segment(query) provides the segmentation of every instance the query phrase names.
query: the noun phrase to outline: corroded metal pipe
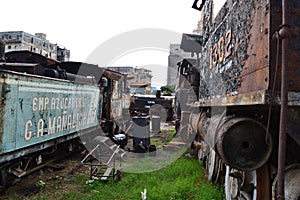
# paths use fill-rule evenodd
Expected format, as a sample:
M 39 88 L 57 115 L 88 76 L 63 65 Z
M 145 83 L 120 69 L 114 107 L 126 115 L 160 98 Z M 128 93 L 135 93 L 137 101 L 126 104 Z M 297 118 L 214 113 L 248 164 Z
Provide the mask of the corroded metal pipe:
M 192 128 L 197 131 L 197 133 L 210 147 L 215 149 L 219 156 L 225 163 L 233 168 L 244 171 L 257 169 L 267 162 L 272 150 L 271 135 L 267 135 L 270 139 L 270 144 L 267 144 L 265 140 L 266 129 L 264 125 L 250 118 L 235 118 L 225 117 L 221 115 L 215 115 L 210 118 L 204 116 L 200 114 L 191 114 L 190 120 Z M 197 120 L 199 124 L 195 124 Z
M 272 150 L 272 143 L 269 135 L 268 135 L 270 143 L 268 145 L 265 140 L 266 129 L 264 125 L 252 119 L 248 118 L 233 118 L 223 123 L 218 132 L 218 136 L 217 140 L 216 149 L 219 155 L 225 163 L 232 167 L 236 169 L 247 171 L 257 169 L 267 162 Z
M 278 193 L 278 199 L 284 199 L 284 174 L 286 155 L 286 144 L 287 124 L 286 119 L 287 119 L 286 115 L 287 111 L 287 98 L 288 100 L 287 87 L 288 81 L 286 80 L 287 78 L 287 59 L 288 39 L 290 35 L 290 32 L 287 19 L 288 5 L 287 0 L 282 0 L 282 26 L 280 31 L 279 32 L 279 36 L 282 40 L 282 59 L 281 86 L 281 101 L 280 118 L 279 139 L 278 162 L 278 187 L 277 185 Z

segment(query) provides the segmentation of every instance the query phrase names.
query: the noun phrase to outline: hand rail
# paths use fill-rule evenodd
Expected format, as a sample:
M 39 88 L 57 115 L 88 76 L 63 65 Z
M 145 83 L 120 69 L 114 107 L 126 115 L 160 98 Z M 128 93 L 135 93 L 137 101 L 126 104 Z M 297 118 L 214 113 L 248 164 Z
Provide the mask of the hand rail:
M 92 165 L 98 166 L 108 166 L 112 160 L 115 155 L 119 152 L 120 145 L 119 144 L 112 154 L 109 159 L 107 163 L 105 164 L 94 164 Z M 82 160 L 81 163 L 85 165 L 91 165 L 90 163 L 85 163 L 86 159 L 98 148 L 99 148 L 100 144 L 98 144 L 93 150 L 92 148 L 92 152 L 91 150 Z
M 114 156 L 119 150 L 120 145 L 118 145 L 116 149 L 111 156 L 109 160 L 106 164 L 106 165 L 110 165 L 109 164 Z
M 86 164 L 84 162 L 97 148 L 101 145 L 99 144 L 97 145 L 96 146 L 96 147 L 85 156 L 81 162 L 82 164 Z

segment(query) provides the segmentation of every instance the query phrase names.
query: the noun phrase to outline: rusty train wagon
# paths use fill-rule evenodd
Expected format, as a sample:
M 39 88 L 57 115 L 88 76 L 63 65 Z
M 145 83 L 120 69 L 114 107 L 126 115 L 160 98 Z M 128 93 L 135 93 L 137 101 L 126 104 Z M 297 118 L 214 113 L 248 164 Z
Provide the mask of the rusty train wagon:
M 220 180 L 225 186 L 226 199 L 282 199 L 284 195 L 286 199 L 300 199 L 300 139 L 299 135 L 300 105 L 300 36 L 299 32 L 300 24 L 300 0 L 291 0 L 282 8 L 281 1 L 273 0 L 266 1 L 246 0 L 227 0 L 217 15 L 213 18 L 213 1 L 202 1 L 202 20 L 200 20 L 201 51 L 197 59 L 193 61 L 186 59 L 179 63 L 181 75 L 179 81 L 177 92 L 177 101 L 180 105 L 181 110 L 177 111 L 178 120 L 181 120 L 179 132 L 183 135 L 185 134 L 192 135 L 191 147 L 197 152 L 198 159 L 204 162 L 208 175 L 208 179 L 215 182 Z M 286 138 L 281 138 L 280 127 L 282 120 L 286 120 Z M 281 78 L 285 78 L 286 88 L 281 90 Z M 284 90 L 287 91 L 287 102 L 285 102 Z M 282 74 L 282 69 L 286 69 L 284 77 Z M 281 117 L 281 109 L 286 108 Z M 284 191 L 279 187 L 280 181 Z
M 6 186 L 12 183 L 16 176 L 21 177 L 33 171 L 32 168 L 39 168 L 41 162 L 55 152 L 58 157 L 75 147 L 82 142 L 77 138 L 81 135 L 95 137 L 99 134 L 105 134 L 101 128 L 103 109 L 105 106 L 103 100 L 103 91 L 106 87 L 102 83 L 103 79 L 107 80 L 111 82 L 121 77 L 121 74 L 108 71 L 95 65 L 77 62 L 70 62 L 60 63 L 35 53 L 27 51 L 9 52 L 4 55 L 4 47 L 3 52 L 0 57 L 0 89 L 1 87 L 0 123 L 0 190 L 4 190 Z M 107 94 L 115 92 L 113 88 L 108 88 Z M 60 152 L 57 147 L 63 147 L 64 153 Z

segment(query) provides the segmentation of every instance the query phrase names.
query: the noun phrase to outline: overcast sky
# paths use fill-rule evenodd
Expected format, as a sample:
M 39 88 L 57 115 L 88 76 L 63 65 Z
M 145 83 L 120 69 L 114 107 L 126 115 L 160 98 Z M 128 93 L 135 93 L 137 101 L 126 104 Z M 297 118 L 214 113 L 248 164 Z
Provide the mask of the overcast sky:
M 49 42 L 61 44 L 71 51 L 71 60 L 76 61 L 85 61 L 90 54 L 100 45 L 118 35 L 133 30 L 146 28 L 165 29 L 179 33 L 192 33 L 196 27 L 200 16 L 200 12 L 191 8 L 194 0 L 113 0 L 75 0 L 71 1 L 63 0 L 53 0 L 49 1 L 33 0 L 7 0 L 1 2 L 1 14 L 2 18 L 0 27 L 0 31 L 24 31 L 32 34 L 40 32 L 45 33 Z M 148 51 L 144 57 L 140 53 L 136 56 L 128 54 L 113 62 L 112 65 L 129 65 L 134 66 L 149 65 L 153 64 L 167 66 L 167 52 L 162 52 Z M 170 43 L 175 43 L 181 41 L 170 41 Z M 165 74 L 165 70 L 159 72 Z

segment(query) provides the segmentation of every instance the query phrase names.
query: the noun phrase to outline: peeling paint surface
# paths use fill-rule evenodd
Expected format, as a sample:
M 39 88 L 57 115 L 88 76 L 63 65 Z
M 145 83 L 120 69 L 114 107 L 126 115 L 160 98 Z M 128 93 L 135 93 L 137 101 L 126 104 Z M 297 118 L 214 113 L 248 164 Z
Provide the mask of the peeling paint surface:
M 0 86 L 2 90 L 1 98 L 2 98 L 0 110 L 2 115 L 0 120 L 2 129 L 1 134 L 1 154 L 33 145 L 71 134 L 84 129 L 98 125 L 97 115 L 100 98 L 100 91 L 98 87 L 90 85 L 77 84 L 69 81 L 63 81 L 31 75 L 9 72 L 0 72 Z
M 203 29 L 203 35 L 204 41 L 203 48 L 203 52 L 200 59 L 200 74 L 201 78 L 200 89 L 200 99 L 210 99 L 227 96 L 233 96 L 239 94 L 247 93 L 255 91 L 268 90 L 268 83 L 264 79 L 268 79 L 268 75 L 269 34 L 265 32 L 265 28 L 267 28 L 269 23 L 269 15 L 264 8 L 269 4 L 264 1 L 260 2 L 250 1 L 235 1 L 227 2 L 220 11 L 214 20 L 212 20 L 212 1 L 206 1 L 204 10 Z

